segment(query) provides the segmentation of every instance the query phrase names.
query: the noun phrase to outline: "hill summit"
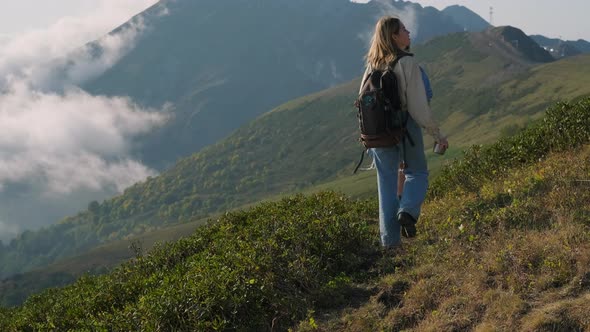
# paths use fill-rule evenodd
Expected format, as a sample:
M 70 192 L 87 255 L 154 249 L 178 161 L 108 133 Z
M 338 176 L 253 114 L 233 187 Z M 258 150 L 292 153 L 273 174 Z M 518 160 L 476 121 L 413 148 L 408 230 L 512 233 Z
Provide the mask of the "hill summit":
M 550 62 L 554 60 L 550 53 L 544 49 L 537 43 L 520 29 L 510 26 L 505 26 L 501 27 L 496 27 L 489 30 L 490 34 L 499 38 L 514 50 L 522 55 L 528 60 L 532 62 Z
M 458 25 L 462 27 L 467 31 L 481 31 L 487 29 L 491 25 L 480 16 L 466 7 L 458 5 L 453 5 L 449 6 L 442 10 L 442 13 L 452 18 Z

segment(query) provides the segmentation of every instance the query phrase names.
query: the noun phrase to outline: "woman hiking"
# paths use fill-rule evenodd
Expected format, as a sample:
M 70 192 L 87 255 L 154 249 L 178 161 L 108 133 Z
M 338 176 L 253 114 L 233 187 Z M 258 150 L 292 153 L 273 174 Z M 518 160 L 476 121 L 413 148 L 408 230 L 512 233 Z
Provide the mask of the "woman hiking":
M 407 119 L 406 129 L 413 144 L 407 142 L 388 147 L 369 149 L 369 153 L 373 158 L 377 173 L 379 200 L 379 216 L 381 244 L 386 249 L 393 249 L 401 245 L 401 237 L 416 237 L 416 224 L 419 218 L 421 206 L 425 198 L 428 184 L 428 172 L 424 150 L 422 127 L 444 149 L 448 148 L 448 141 L 434 119 L 428 102 L 421 71 L 412 54 L 406 52 L 410 46 L 410 33 L 399 18 L 384 16 L 377 22 L 369 50 L 366 55 L 366 70 L 362 82 L 364 82 L 368 74 L 375 69 L 384 70 L 391 66 L 396 58 L 401 57 L 393 69 L 397 81 L 402 110 Z M 405 162 L 405 181 L 401 201 L 397 195 L 398 167 L 401 161 Z

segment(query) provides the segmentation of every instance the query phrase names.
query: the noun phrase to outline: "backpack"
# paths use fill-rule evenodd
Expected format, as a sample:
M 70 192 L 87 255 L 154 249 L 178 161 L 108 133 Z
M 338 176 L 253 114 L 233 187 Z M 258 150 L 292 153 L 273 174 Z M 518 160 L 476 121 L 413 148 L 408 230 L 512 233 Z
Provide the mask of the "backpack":
M 401 101 L 398 92 L 398 88 L 397 79 L 393 71 L 393 69 L 399 60 L 407 54 L 401 53 L 386 70 L 372 70 L 362 83 L 358 99 L 354 102 L 358 110 L 357 116 L 359 121 L 360 135 L 360 141 L 364 144 L 365 150 L 361 156 L 361 160 L 355 169 L 354 174 L 358 170 L 363 160 L 365 151 L 370 148 L 395 146 L 404 140 L 407 135 L 405 126 L 407 122 L 407 115 L 403 116 L 401 108 Z

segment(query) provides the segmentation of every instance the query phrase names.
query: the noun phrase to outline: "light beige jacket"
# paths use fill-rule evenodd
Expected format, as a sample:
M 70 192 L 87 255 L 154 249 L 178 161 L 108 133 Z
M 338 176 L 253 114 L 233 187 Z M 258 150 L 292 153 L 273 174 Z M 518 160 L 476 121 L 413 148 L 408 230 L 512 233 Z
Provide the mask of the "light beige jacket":
M 446 137 L 441 131 L 439 125 L 435 120 L 428 102 L 424 85 L 419 67 L 413 56 L 405 56 L 400 59 L 398 63 L 394 68 L 394 73 L 398 81 L 398 86 L 399 94 L 402 106 L 402 110 L 408 111 L 411 117 L 431 136 L 437 141 Z M 364 82 L 371 69 L 367 67 L 362 82 Z

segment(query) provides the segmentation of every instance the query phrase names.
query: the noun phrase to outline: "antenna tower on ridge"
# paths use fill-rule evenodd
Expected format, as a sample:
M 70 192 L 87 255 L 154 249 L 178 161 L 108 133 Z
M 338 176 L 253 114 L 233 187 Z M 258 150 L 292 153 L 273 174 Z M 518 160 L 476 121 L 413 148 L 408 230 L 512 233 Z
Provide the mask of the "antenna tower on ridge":
M 491 5 L 489 8 L 489 24 L 493 26 L 493 8 Z

